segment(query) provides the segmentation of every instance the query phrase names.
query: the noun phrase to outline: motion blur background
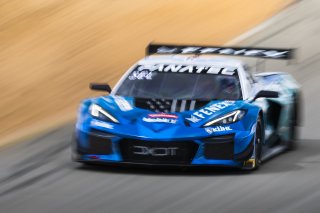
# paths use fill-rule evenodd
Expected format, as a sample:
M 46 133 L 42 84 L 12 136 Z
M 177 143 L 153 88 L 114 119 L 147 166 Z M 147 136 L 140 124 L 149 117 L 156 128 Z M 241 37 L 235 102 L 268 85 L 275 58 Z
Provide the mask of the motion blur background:
M 320 212 L 320 150 L 319 117 L 320 102 L 319 98 L 320 84 L 320 0 L 314 0 L 148 0 L 0 0 L 0 171 L 0 212 L 139 212 L 182 212 L 186 213 L 239 212 Z M 304 122 L 297 150 L 284 153 L 263 164 L 259 170 L 251 173 L 231 170 L 200 169 L 183 171 L 172 169 L 152 169 L 82 166 L 70 161 L 70 143 L 77 107 L 81 99 L 102 94 L 88 90 L 89 82 L 107 82 L 113 85 L 132 63 L 143 57 L 145 48 L 150 41 L 171 43 L 219 45 L 230 44 L 238 46 L 298 48 L 295 61 L 288 63 L 267 62 L 265 69 L 286 71 L 293 75 L 302 86 Z
M 292 0 L 269 0 L 264 2 L 252 0 L 187 0 L 159 0 L 155 1 L 149 0 L 66 0 L 0 0 L 0 62 L 1 66 L 0 79 L 0 144 L 8 142 L 58 125 L 74 118 L 76 114 L 76 109 L 80 100 L 91 95 L 98 95 L 89 91 L 88 85 L 91 81 L 102 82 L 107 82 L 113 85 L 132 63 L 143 57 L 145 48 L 150 41 L 173 43 L 222 45 L 259 24 L 293 2 Z

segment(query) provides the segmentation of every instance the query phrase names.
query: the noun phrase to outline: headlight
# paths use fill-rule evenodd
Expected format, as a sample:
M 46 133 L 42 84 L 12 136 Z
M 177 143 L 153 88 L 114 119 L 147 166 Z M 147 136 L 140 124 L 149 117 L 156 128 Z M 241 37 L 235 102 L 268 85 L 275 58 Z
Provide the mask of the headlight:
M 244 110 L 236 110 L 234 111 L 233 111 L 217 118 L 211 121 L 210 121 L 203 125 L 205 127 L 216 125 L 221 125 L 230 124 L 238 121 L 242 119 L 246 113 L 246 111 Z
M 94 117 L 98 119 L 106 121 L 115 123 L 119 123 L 119 121 L 103 109 L 103 108 L 96 104 L 91 104 L 90 108 L 89 109 L 90 114 Z

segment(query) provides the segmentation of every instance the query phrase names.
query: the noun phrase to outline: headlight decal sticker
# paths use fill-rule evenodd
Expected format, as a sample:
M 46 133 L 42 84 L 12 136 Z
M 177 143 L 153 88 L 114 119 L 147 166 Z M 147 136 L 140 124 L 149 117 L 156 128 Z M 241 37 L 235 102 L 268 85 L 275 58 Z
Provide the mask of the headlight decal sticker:
M 90 114 L 94 117 L 101 120 L 109 121 L 115 123 L 119 123 L 119 121 L 111 115 L 100 106 L 94 103 L 92 103 L 89 109 Z
M 203 125 L 205 127 L 211 126 L 224 125 L 234 123 L 242 119 L 246 113 L 246 111 L 244 110 L 237 110 L 230 112 L 210 121 Z

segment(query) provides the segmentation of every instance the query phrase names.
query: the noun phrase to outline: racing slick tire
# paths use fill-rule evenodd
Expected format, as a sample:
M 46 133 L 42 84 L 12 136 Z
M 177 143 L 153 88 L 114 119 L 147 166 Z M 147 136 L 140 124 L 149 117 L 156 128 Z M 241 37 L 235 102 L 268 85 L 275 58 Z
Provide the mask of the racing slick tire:
M 254 137 L 254 149 L 252 157 L 244 163 L 244 165 L 243 169 L 251 171 L 256 170 L 260 167 L 261 163 L 261 161 L 262 145 L 264 136 L 263 133 L 264 132 L 263 127 L 263 123 L 261 117 L 259 117 L 256 124 L 256 131 Z
M 299 100 L 300 98 L 298 93 L 297 93 L 295 94 L 294 95 L 293 110 L 292 112 L 289 129 L 289 140 L 287 144 L 287 149 L 290 150 L 295 150 L 297 147 L 297 139 L 299 134 L 298 133 L 298 129 L 297 127 L 300 121 L 300 104 Z
M 255 164 L 253 168 L 253 170 L 255 170 L 259 168 L 261 164 L 261 155 L 262 151 L 263 133 L 263 128 L 261 118 L 259 117 L 257 124 L 255 136 L 255 145 L 254 152 L 255 160 Z

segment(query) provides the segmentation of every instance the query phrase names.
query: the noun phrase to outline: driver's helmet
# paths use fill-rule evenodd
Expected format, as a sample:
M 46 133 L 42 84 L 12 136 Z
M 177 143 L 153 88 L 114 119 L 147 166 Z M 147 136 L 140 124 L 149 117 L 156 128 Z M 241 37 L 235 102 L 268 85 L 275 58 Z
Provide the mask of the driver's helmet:
M 234 77 L 220 76 L 220 80 L 219 78 L 220 84 L 220 91 L 228 93 L 232 93 L 235 92 L 237 85 L 237 81 Z

